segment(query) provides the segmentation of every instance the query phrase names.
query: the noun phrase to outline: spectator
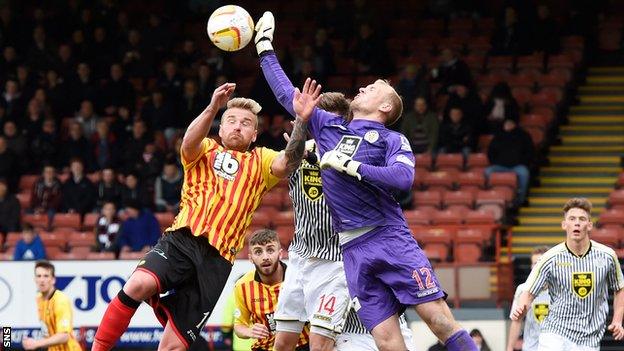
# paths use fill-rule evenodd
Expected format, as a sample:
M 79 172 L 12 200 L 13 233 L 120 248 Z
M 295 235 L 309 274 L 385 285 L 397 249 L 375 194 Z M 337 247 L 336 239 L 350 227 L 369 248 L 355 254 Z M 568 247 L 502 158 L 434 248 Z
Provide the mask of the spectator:
M 204 62 L 200 62 L 198 69 L 198 89 L 201 100 L 202 99 L 205 101 L 210 101 L 211 95 L 214 90 L 215 82 L 215 78 L 211 69 L 209 65 Z
M 4 136 L 0 136 L 0 178 L 4 178 L 7 182 L 10 189 L 17 189 L 18 182 L 20 177 L 19 166 L 18 160 L 14 152 L 8 148 L 7 141 Z
M 202 55 L 196 48 L 194 40 L 188 38 L 183 41 L 181 52 L 178 55 L 177 61 L 180 67 L 184 67 L 185 72 L 183 72 L 186 76 L 190 75 L 196 67 L 197 62 L 201 59 Z
M 120 107 L 113 123 L 111 126 L 111 129 L 117 140 L 119 141 L 120 145 L 124 145 L 130 138 L 132 134 L 133 126 L 134 121 L 129 107 Z
M 139 163 L 136 166 L 136 170 L 139 174 L 141 178 L 150 189 L 151 189 L 154 184 L 155 179 L 161 174 L 163 166 L 163 155 L 156 147 L 153 143 L 149 143 L 145 145 L 145 148 Z
M 7 78 L 15 75 L 17 66 L 19 61 L 18 62 L 17 52 L 13 46 L 4 46 L 2 58 L 0 58 L 0 81 L 6 81 Z
M 126 220 L 122 222 L 121 228 L 117 240 L 117 245 L 122 251 L 145 252 L 155 245 L 160 236 L 160 228 L 157 219 L 149 210 L 143 209 L 139 203 L 135 201 L 130 201 L 125 204 L 125 210 L 128 216 Z
M 43 109 L 41 103 L 34 99 L 31 99 L 28 104 L 25 119 L 22 123 L 21 128 L 24 134 L 29 138 L 33 138 L 37 136 L 41 131 L 44 117 Z
M 23 134 L 18 131 L 16 124 L 12 121 L 7 121 L 4 123 L 3 130 L 4 137 L 6 140 L 7 148 L 13 152 L 17 159 L 20 166 L 19 168 L 21 172 L 28 170 L 29 163 L 28 152 L 28 142 L 26 138 Z
M 511 119 L 505 119 L 502 130 L 495 134 L 488 148 L 488 157 L 490 165 L 485 171 L 486 178 L 489 178 L 492 173 L 499 172 L 515 172 L 518 180 L 517 198 L 514 205 L 519 206 L 523 205 L 525 201 L 528 189 L 530 177 L 529 167 L 533 158 L 534 150 L 532 139 L 528 133 L 518 126 L 515 120 Z
M 504 120 L 511 119 L 518 122 L 520 117 L 519 107 L 511 92 L 511 89 L 506 82 L 500 82 L 493 87 L 490 96 L 487 101 L 485 108 L 487 128 L 486 128 L 489 133 L 495 133 L 500 129 Z
M 491 351 L 490 347 L 484 339 L 482 334 L 479 329 L 472 329 L 470 333 L 471 338 L 472 338 L 476 345 L 479 351 Z
M 124 73 L 122 67 L 119 63 L 115 63 L 110 66 L 110 76 L 108 80 L 104 85 L 102 91 L 105 115 L 113 115 L 117 113 L 117 109 L 121 106 L 129 106 L 135 104 L 135 93 L 132 84 L 124 77 Z
M 145 47 L 151 48 L 155 52 L 151 55 L 158 61 L 167 54 L 171 47 L 173 39 L 173 31 L 162 23 L 161 17 L 153 13 L 149 13 L 148 24 L 143 33 L 144 43 Z
M 516 10 L 512 6 L 507 6 L 504 10 L 504 19 L 498 23 L 491 40 L 492 48 L 491 54 L 495 56 L 500 55 L 519 55 L 527 53 L 526 50 L 526 28 L 519 22 Z
M 151 202 L 149 193 L 143 185 L 139 181 L 139 176 L 135 173 L 130 173 L 126 175 L 124 185 L 122 188 L 121 198 L 122 200 L 122 204 L 128 203 L 130 201 L 138 202 L 142 207 L 140 208 L 151 208 L 153 207 Z
M 99 210 L 105 203 L 112 202 L 118 209 L 121 205 L 121 198 L 123 186 L 116 178 L 116 174 L 114 168 L 107 167 L 102 170 L 102 178 L 96 185 L 97 197 L 96 202 L 96 206 Z
M 5 89 L 2 95 L 2 99 L 0 103 L 5 107 L 7 119 L 15 121 L 20 121 L 22 116 L 24 112 L 25 103 L 23 98 L 17 81 L 13 79 L 8 79 L 5 84 Z
M 200 97 L 197 89 L 197 85 L 195 81 L 191 79 L 187 79 L 184 83 L 182 96 L 179 102 L 179 112 L 173 124 L 175 128 L 182 129 L 189 125 L 203 110 L 205 107 L 205 103 Z
M 68 96 L 70 103 L 70 107 L 73 112 L 78 108 L 82 108 L 82 102 L 85 100 L 91 101 L 93 110 L 93 106 L 100 106 L 99 101 L 99 95 L 100 93 L 97 85 L 91 76 L 91 70 L 89 64 L 82 62 L 77 65 L 77 75 L 69 85 Z M 86 136 L 91 134 L 85 133 Z
M 152 130 L 157 131 L 164 132 L 165 137 L 169 142 L 177 131 L 173 126 L 173 122 L 175 118 L 175 114 L 174 107 L 170 100 L 166 99 L 161 90 L 156 90 L 151 93 L 150 98 L 142 108 L 141 117 L 151 128 Z
M 21 206 L 15 195 L 9 193 L 7 181 L 4 179 L 0 178 L 0 237 L 4 236 L 8 233 L 18 231 L 20 224 L 20 216 Z
M 258 145 L 267 147 L 274 150 L 282 150 L 286 146 L 286 142 L 283 136 L 284 131 L 285 133 L 284 124 L 285 119 L 283 115 L 274 115 L 271 121 L 270 127 L 259 135 L 258 139 L 263 143 Z
M 39 72 L 44 71 L 52 65 L 53 57 L 50 43 L 49 42 L 46 37 L 46 32 L 43 26 L 37 25 L 33 30 L 32 38 L 33 40 L 33 44 L 30 48 L 27 56 L 29 65 L 34 71 Z
M 449 48 L 444 48 L 441 53 L 441 62 L 437 69 L 432 70 L 432 76 L 435 82 L 439 82 L 441 87 L 437 94 L 446 94 L 450 93 L 454 90 L 456 85 L 462 85 L 468 87 L 473 87 L 474 85 L 470 70 L 467 64 L 457 56 L 456 52 Z
M 80 159 L 87 169 L 93 169 L 89 166 L 92 160 L 92 153 L 90 144 L 83 135 L 83 130 L 81 124 L 76 121 L 72 121 L 69 125 L 68 138 L 61 145 L 60 157 L 59 162 L 60 167 L 64 168 L 69 166 L 70 160 L 75 159 Z
M 35 232 L 30 224 L 25 223 L 22 230 L 21 239 L 17 242 L 13 259 L 16 261 L 33 261 L 47 258 L 43 242 L 37 233 Z
M 73 56 L 72 49 L 69 44 L 62 44 L 58 46 L 57 56 L 55 60 L 54 67 L 55 72 L 57 72 L 61 79 L 68 81 L 76 71 L 76 62 Z
M 126 171 L 136 171 L 136 166 L 142 162 L 142 156 L 146 146 L 151 140 L 147 133 L 147 129 L 144 121 L 140 120 L 135 120 L 132 126 L 132 137 L 124 142 L 124 151 L 122 155 L 123 166 Z
M 448 109 L 452 106 L 459 106 L 464 112 L 464 119 L 474 128 L 476 132 L 480 132 L 484 124 L 484 114 L 482 101 L 473 88 L 470 88 L 464 85 L 457 85 L 452 89 L 451 89 L 445 110 L 445 115 L 448 115 Z
M 429 84 L 426 79 L 426 71 L 422 65 L 418 70 L 415 64 L 409 64 L 401 71 L 401 77 L 398 83 L 397 91 L 403 99 L 403 103 L 406 108 L 404 111 L 406 113 L 412 110 L 416 99 L 419 96 L 423 97 L 428 100 L 430 96 Z
M 314 71 L 318 73 L 321 81 L 326 81 L 327 76 L 334 74 L 336 70 L 334 60 L 334 49 L 328 39 L 327 30 L 320 28 L 315 32 L 314 54 L 315 52 L 314 61 Z
M 62 185 L 57 177 L 55 168 L 52 165 L 48 164 L 42 168 L 42 174 L 35 184 L 32 190 L 31 203 L 32 212 L 36 214 L 47 213 L 50 220 L 51 220 L 55 213 L 60 210 L 62 203 Z
M 94 229 L 96 237 L 96 251 L 101 252 L 101 251 L 118 252 L 119 248 L 115 245 L 119 231 L 121 227 L 121 222 L 117 215 L 116 205 L 112 202 L 105 202 L 101 208 L 100 215 L 97 221 Z
M 80 105 L 80 108 L 75 117 L 75 121 L 79 123 L 82 128 L 82 134 L 86 137 L 90 139 L 96 131 L 97 123 L 101 118 L 95 113 L 95 109 L 92 101 L 88 100 L 83 100 Z
M 152 50 L 148 47 L 144 45 L 141 39 L 141 35 L 139 31 L 135 29 L 131 29 L 128 33 L 126 44 L 121 46 L 120 53 L 120 61 L 122 62 L 124 70 L 130 78 L 140 77 L 141 78 L 146 77 L 152 73 Z
M 43 123 L 41 132 L 31 141 L 30 148 L 33 163 L 31 166 L 35 169 L 41 169 L 44 164 L 55 164 L 58 158 L 58 150 L 59 144 L 57 138 L 56 124 L 53 118 L 46 118 Z
M 67 102 L 68 97 L 67 94 L 67 85 L 63 83 L 63 79 L 58 74 L 55 70 L 48 70 L 45 77 L 45 89 L 51 109 L 52 116 L 67 116 L 74 112 L 71 111 L 71 107 Z
M 118 165 L 120 157 L 120 146 L 117 138 L 110 130 L 108 122 L 106 119 L 101 119 L 97 122 L 96 129 L 96 133 L 94 133 L 91 139 L 90 149 L 93 153 L 93 158 L 92 160 L 95 164 L 95 169 L 102 169 L 108 166 L 116 167 Z
M 357 73 L 364 75 L 384 75 L 393 70 L 392 64 L 386 58 L 387 49 L 384 42 L 378 36 L 371 24 L 365 22 L 360 25 L 358 35 L 355 40 L 351 52 L 357 66 Z
M 30 100 L 34 94 L 35 89 L 36 91 L 37 82 L 34 76 L 30 72 L 29 66 L 23 64 L 19 64 L 17 68 L 16 73 L 17 81 L 21 92 L 21 96 L 25 102 Z
M 175 162 L 171 160 L 164 164 L 162 175 L 157 178 L 155 184 L 155 189 L 154 194 L 156 209 L 157 212 L 168 212 L 177 213 L 179 205 L 183 179 L 183 174 L 177 166 Z
M 542 52 L 550 54 L 554 54 L 558 53 L 560 49 L 559 28 L 556 20 L 552 18 L 548 5 L 544 4 L 537 5 L 537 20 L 533 28 L 533 39 L 532 41 L 534 50 L 538 52 Z
M 413 110 L 404 115 L 401 122 L 401 133 L 405 135 L 410 143 L 413 152 L 416 153 L 434 152 L 437 148 L 439 128 L 439 122 L 438 118 L 434 112 L 429 110 L 427 102 L 425 98 L 421 96 L 414 100 L 414 106 Z
M 181 75 L 177 72 L 177 66 L 174 61 L 169 60 L 164 63 L 163 68 L 163 72 L 159 77 L 157 82 L 157 86 L 165 92 L 166 98 L 170 101 L 178 101 L 182 93 L 183 79 Z
M 472 128 L 463 118 L 463 111 L 458 107 L 451 107 L 449 113 L 449 118 L 444 120 L 440 126 L 439 139 L 439 153 L 456 153 L 461 152 L 466 160 L 470 153 L 474 143 L 473 139 Z
M 93 30 L 93 40 L 91 43 L 90 52 L 97 53 L 91 60 L 93 69 L 93 74 L 95 79 L 104 79 L 108 73 L 109 68 L 114 61 L 115 57 L 114 53 L 115 49 L 108 37 L 107 29 L 105 27 L 100 25 Z
M 84 165 L 80 159 L 74 159 L 70 161 L 70 176 L 63 185 L 63 204 L 64 210 L 70 213 L 78 213 L 82 216 L 86 213 L 92 211 L 95 205 L 96 199 L 95 188 L 92 182 L 84 176 Z

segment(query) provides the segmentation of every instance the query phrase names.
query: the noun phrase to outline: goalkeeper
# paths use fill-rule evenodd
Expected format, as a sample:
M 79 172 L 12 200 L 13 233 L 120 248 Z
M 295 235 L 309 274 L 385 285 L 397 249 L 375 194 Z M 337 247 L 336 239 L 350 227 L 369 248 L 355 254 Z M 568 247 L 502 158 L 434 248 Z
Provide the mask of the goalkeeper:
M 346 126 L 341 116 L 315 108 L 307 126 L 315 140 L 321 157 L 323 192 L 331 213 L 334 229 L 339 235 L 348 287 L 360 319 L 373 336 L 380 351 L 408 350 L 400 331 L 398 315 L 407 307 L 413 306 L 422 319 L 449 350 L 478 350 L 466 331 L 457 324 L 444 300 L 445 296 L 427 258 L 410 233 L 399 205 L 391 194 L 396 191 L 410 191 L 414 175 L 414 157 L 407 138 L 384 127 L 397 121 L 402 113 L 402 101 L 394 89 L 384 80 L 378 80 L 361 89 L 350 104 L 352 121 Z M 293 115 L 292 101 L 295 90 L 281 68 L 272 46 L 274 20 L 271 12 L 266 12 L 258 23 L 255 41 L 263 72 L 277 100 Z

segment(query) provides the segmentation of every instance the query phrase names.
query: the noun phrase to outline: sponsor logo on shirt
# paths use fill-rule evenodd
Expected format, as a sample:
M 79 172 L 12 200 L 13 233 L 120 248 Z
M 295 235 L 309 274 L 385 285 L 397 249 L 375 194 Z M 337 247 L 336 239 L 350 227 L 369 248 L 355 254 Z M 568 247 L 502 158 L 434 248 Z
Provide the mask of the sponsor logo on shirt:
M 223 178 L 231 181 L 234 180 L 236 175 L 239 168 L 239 162 L 228 152 L 218 152 L 215 158 L 214 162 L 213 167 L 215 174 Z
M 379 138 L 379 134 L 378 132 L 373 130 L 374 131 L 369 131 L 365 133 L 364 138 L 367 142 L 372 143 L 376 142 Z
M 334 149 L 350 157 L 354 156 L 361 142 L 362 138 L 357 136 L 343 136 Z
M 587 297 L 591 292 L 593 288 L 593 272 L 572 272 L 572 287 L 573 291 L 578 297 L 583 298 Z
M 319 168 L 315 166 L 310 164 L 304 160 L 301 165 L 300 171 L 301 181 L 301 185 L 304 193 L 309 200 L 314 201 L 318 199 L 322 196 L 322 182 Z
M 545 303 L 536 303 L 534 304 L 533 305 L 533 312 L 535 319 L 538 323 L 542 323 L 543 320 L 548 316 L 549 312 L 549 304 Z

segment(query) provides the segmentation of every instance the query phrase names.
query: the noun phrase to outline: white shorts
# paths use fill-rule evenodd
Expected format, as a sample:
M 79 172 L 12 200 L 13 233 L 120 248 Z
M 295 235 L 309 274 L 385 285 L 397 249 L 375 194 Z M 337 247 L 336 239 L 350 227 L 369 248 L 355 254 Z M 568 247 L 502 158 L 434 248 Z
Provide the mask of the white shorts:
M 347 287 L 343 264 L 341 261 L 332 261 L 315 258 L 302 259 L 295 252 L 289 252 L 289 262 L 284 282 L 282 283 L 274 319 L 277 321 L 277 330 L 280 330 L 279 321 L 309 321 L 313 331 L 317 327 L 333 331 L 339 331 L 345 320 L 350 299 Z M 292 331 L 286 329 L 281 331 Z
M 578 345 L 564 337 L 553 333 L 541 333 L 539 336 L 539 342 L 538 351 L 598 351 L 601 349 L 598 347 L 593 347 L 581 345 Z
M 336 351 L 379 351 L 371 334 L 367 333 L 363 334 L 351 333 L 344 333 L 337 336 L 336 343 Z M 408 351 L 416 351 L 413 335 L 407 324 L 401 323 L 401 329 Z

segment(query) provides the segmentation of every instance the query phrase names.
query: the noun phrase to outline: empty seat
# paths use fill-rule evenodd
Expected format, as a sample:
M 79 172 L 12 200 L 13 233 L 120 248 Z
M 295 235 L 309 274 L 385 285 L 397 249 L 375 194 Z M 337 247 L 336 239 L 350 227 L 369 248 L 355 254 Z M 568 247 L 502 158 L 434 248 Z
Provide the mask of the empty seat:
M 120 253 L 119 259 L 124 260 L 137 260 L 142 259 L 145 255 L 145 253 L 143 252 L 139 252 L 125 251 Z
M 283 211 L 279 212 L 276 212 L 273 217 L 271 221 L 273 225 L 273 226 L 277 227 L 282 226 L 294 226 L 294 211 Z
M 85 230 L 91 230 L 95 227 L 100 216 L 100 214 L 96 213 L 86 213 L 83 220 L 83 226 L 81 227 Z
M 31 207 L 31 193 L 27 191 L 25 191 L 15 194 L 15 195 L 19 203 L 22 210 L 27 209 Z
M 77 252 L 58 252 L 60 253 L 55 253 L 53 258 L 51 259 L 58 260 L 85 260 L 87 256 L 87 253 L 80 252 L 76 253 Z M 50 256 L 49 253 L 48 256 Z
M 424 153 L 420 154 L 415 154 L 415 166 L 418 170 L 418 168 L 429 170 L 433 169 L 432 168 L 432 157 L 430 153 Z
M 292 241 L 294 234 L 294 225 L 282 225 L 284 226 L 279 226 L 275 228 L 276 233 L 277 232 L 282 248 L 286 250 Z
M 68 237 L 65 233 L 53 232 L 41 232 L 39 235 L 43 243 L 47 247 L 58 247 L 62 249 L 66 248 Z
M 467 166 L 467 170 L 481 169 L 485 168 L 489 166 L 489 161 L 488 157 L 486 153 L 472 153 L 468 155 Z
M 608 203 L 613 207 L 620 207 L 624 206 L 624 189 L 619 189 L 621 190 L 615 190 L 611 192 L 608 199 Z
M 37 175 L 22 175 L 19 180 L 19 190 L 28 192 L 32 191 L 34 185 L 39 178 L 41 176 Z
M 470 171 L 464 172 L 459 174 L 457 180 L 461 191 L 462 190 L 475 189 L 484 188 L 486 183 L 485 178 L 483 171 Z
M 435 164 L 437 170 L 442 171 L 451 170 L 455 170 L 459 171 L 463 169 L 464 165 L 464 161 L 462 153 L 452 153 L 450 154 L 439 154 L 436 159 Z
M 278 211 L 271 207 L 264 207 L 260 208 L 254 212 L 251 225 L 258 227 L 262 227 L 266 228 L 271 226 L 271 221 L 274 216 Z
M 53 217 L 52 226 L 54 228 L 72 228 L 77 230 L 80 229 L 80 215 L 77 213 L 58 213 Z
M 544 142 L 545 134 L 544 130 L 540 128 L 531 127 L 528 127 L 524 128 L 530 136 L 533 142 L 534 146 L 539 148 L 543 143 Z
M 454 261 L 460 263 L 475 263 L 479 261 L 482 255 L 483 247 L 483 239 L 481 234 L 474 231 L 458 231 L 455 237 L 454 252 Z
M 441 208 L 442 200 L 441 192 L 437 190 L 427 190 L 423 191 L 413 192 L 413 203 L 416 207 L 421 208 L 425 207 L 432 208 Z
M 468 210 L 473 208 L 474 202 L 474 193 L 467 191 L 457 190 L 459 191 L 445 192 L 444 195 L 443 202 L 445 207 L 448 209 L 462 209 Z
M 489 187 L 496 187 L 500 186 L 507 187 L 514 191 L 517 187 L 517 178 L 516 173 L 512 172 L 495 172 L 490 174 L 488 181 Z
M 15 247 L 17 243 L 21 238 L 21 232 L 9 232 L 7 234 L 3 244 L 4 248 L 10 248 Z M 0 247 L 1 250 L 3 248 L 1 247 Z
M 599 223 L 605 226 L 610 225 L 615 225 L 620 226 L 624 225 L 624 210 L 615 209 L 611 209 L 601 213 L 599 217 Z
M 620 245 L 620 237 L 619 233 L 620 231 L 614 228 L 600 228 L 598 229 L 593 229 L 590 234 L 591 239 L 600 243 L 608 246 L 614 249 L 618 249 Z
M 478 141 L 478 147 L 481 152 L 487 152 L 488 148 L 490 143 L 493 138 L 493 135 L 491 134 L 486 134 L 484 135 L 480 135 Z
M 464 215 L 466 212 L 459 209 L 448 209 L 434 212 L 432 217 L 432 221 L 434 225 L 459 225 L 463 223 Z
M 403 212 L 405 218 L 409 226 L 416 225 L 428 225 L 431 223 L 431 219 L 433 211 L 428 207 L 420 207 L 413 210 L 408 210 Z
M 96 241 L 95 232 L 74 232 L 69 235 L 68 245 L 72 248 L 84 247 L 89 248 L 95 245 Z
M 433 172 L 429 173 L 424 176 L 423 183 L 428 189 L 433 190 L 437 189 L 440 190 L 453 189 L 455 183 L 457 178 L 455 172 L 448 171 L 443 171 Z
M 87 254 L 86 259 L 89 260 L 114 260 L 116 255 L 112 252 L 91 252 Z
M 49 222 L 47 214 L 25 214 L 22 216 L 22 220 L 24 223 L 28 223 L 31 225 L 35 228 L 39 228 L 48 229 L 49 225 Z
M 548 126 L 548 119 L 544 115 L 536 114 L 525 114 L 521 116 L 520 120 L 520 124 L 523 128 L 532 127 L 540 128 L 544 130 L 546 130 Z
M 480 209 L 472 211 L 468 211 L 465 215 L 465 221 L 467 225 L 472 224 L 495 224 L 497 219 L 496 220 L 495 214 L 490 211 L 485 210 L 480 208 Z
M 441 228 L 432 228 L 425 230 L 417 230 L 413 231 L 413 235 L 418 242 L 429 259 L 435 261 L 447 261 L 453 237 L 453 233 L 447 229 Z
M 270 191 L 262 197 L 261 204 L 262 207 L 272 207 L 279 211 L 283 209 L 284 205 L 284 193 L 281 189 L 275 188 Z

